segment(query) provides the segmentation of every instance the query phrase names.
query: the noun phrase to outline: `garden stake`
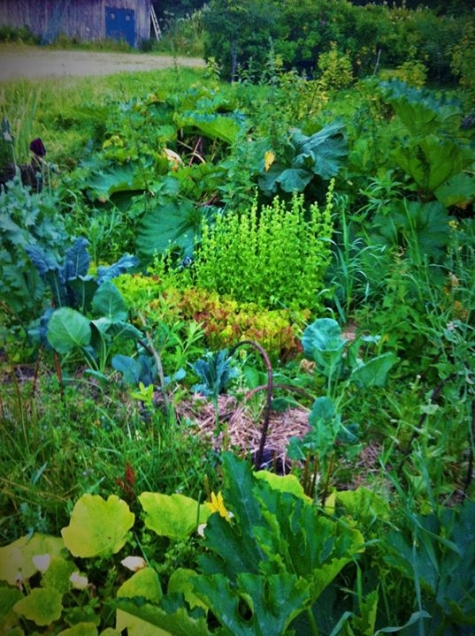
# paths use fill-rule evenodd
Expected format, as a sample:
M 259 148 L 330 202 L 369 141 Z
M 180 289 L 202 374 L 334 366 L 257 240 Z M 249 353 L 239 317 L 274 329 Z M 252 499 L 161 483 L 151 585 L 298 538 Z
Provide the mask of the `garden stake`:
M 152 337 L 150 333 L 145 329 L 145 334 L 147 338 L 147 343 L 140 341 L 139 342 L 153 357 L 155 361 L 157 368 L 157 373 L 159 378 L 164 404 L 168 414 L 170 408 L 170 404 L 167 391 L 166 390 L 165 376 L 164 374 L 163 367 L 160 356 L 158 352 L 154 346 Z M 146 327 L 146 322 L 144 316 L 141 314 L 138 315 L 144 327 Z
M 56 350 L 54 350 L 53 354 L 54 358 L 55 368 L 59 383 L 60 387 L 60 395 L 62 401 L 64 398 L 64 388 L 62 374 L 60 359 L 58 354 Z
M 240 342 L 230 350 L 230 358 L 241 345 L 250 345 L 259 351 L 263 359 L 267 369 L 268 378 L 267 389 L 267 395 L 266 404 L 260 442 L 258 450 L 254 462 L 255 469 L 258 471 L 262 463 L 264 449 L 266 443 L 269 425 L 273 391 L 273 372 L 270 360 L 264 348 L 258 343 L 254 341 L 247 341 L 245 340 Z
M 44 344 L 41 344 L 38 351 L 38 356 L 35 365 L 33 377 L 32 396 L 34 397 L 36 394 L 37 384 L 39 372 L 39 366 L 41 361 L 42 353 L 44 348 Z

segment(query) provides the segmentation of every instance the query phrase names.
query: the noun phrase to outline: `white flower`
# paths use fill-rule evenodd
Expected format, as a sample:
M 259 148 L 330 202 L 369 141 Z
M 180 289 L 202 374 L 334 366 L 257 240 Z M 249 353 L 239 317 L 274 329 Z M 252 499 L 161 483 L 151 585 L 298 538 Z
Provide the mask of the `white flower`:
M 40 572 L 44 573 L 49 568 L 51 561 L 51 555 L 49 554 L 45 554 L 41 555 L 35 555 L 32 560 L 35 566 Z
M 86 576 L 82 576 L 79 572 L 74 572 L 70 577 L 69 579 L 73 587 L 73 588 L 81 590 L 85 589 L 89 586 L 88 580 Z
M 133 572 L 137 572 L 139 570 L 147 567 L 147 563 L 142 557 L 134 556 L 129 556 L 122 560 L 121 563 L 122 565 Z

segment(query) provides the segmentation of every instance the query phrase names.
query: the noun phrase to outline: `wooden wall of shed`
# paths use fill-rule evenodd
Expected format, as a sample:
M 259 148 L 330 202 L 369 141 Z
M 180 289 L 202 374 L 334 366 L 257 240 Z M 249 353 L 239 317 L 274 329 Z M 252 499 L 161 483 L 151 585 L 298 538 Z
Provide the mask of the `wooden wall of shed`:
M 138 45 L 142 39 L 150 38 L 150 10 L 151 0 L 71 0 L 59 20 L 59 32 L 71 37 L 76 37 L 85 40 L 105 39 L 105 12 L 106 6 L 118 9 L 133 9 L 135 13 L 136 39 Z M 48 28 L 51 19 L 58 4 L 58 0 L 0 0 L 0 25 L 7 25 L 17 28 L 27 25 L 34 34 L 42 36 Z

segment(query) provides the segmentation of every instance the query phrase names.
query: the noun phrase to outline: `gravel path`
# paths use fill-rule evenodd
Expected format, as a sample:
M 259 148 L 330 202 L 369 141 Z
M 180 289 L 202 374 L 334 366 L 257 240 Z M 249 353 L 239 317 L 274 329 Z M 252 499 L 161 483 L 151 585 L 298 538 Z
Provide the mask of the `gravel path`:
M 174 57 L 145 54 L 91 52 L 87 51 L 64 51 L 43 49 L 34 47 L 24 47 L 11 51 L 0 48 L 0 82 L 10 79 L 23 78 L 55 77 L 97 75 L 108 75 L 120 72 L 147 71 L 173 67 L 175 61 Z M 204 67 L 205 63 L 202 59 L 177 57 L 176 62 L 179 66 L 198 67 Z

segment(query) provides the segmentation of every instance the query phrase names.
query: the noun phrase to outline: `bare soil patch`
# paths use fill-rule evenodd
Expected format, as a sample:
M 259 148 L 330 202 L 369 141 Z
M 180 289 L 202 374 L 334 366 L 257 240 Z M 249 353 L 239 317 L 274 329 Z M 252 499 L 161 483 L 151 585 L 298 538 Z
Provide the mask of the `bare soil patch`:
M 22 47 L 9 50 L 2 47 L 0 51 L 0 82 L 13 79 L 24 78 L 31 79 L 45 77 L 83 76 L 96 75 L 109 75 L 121 72 L 150 71 L 173 67 L 174 65 L 190 67 L 204 67 L 205 63 L 203 59 L 197 58 L 176 57 L 136 53 L 112 53 L 64 50 L 52 50 L 35 47 Z

